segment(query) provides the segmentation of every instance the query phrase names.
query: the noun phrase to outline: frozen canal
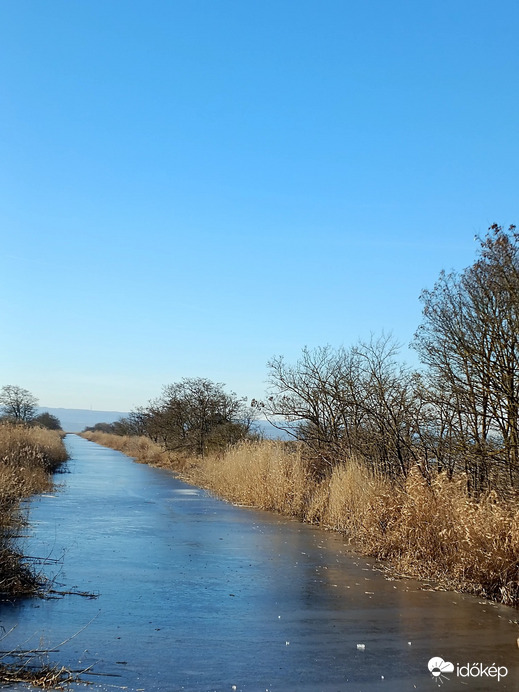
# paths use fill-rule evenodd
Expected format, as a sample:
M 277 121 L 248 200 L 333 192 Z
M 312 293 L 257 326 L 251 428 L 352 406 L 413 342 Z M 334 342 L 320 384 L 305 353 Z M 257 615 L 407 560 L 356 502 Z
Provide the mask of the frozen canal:
M 234 507 L 177 480 L 170 473 L 135 463 L 121 454 L 69 434 L 66 441 L 71 455 L 67 473 L 56 476 L 61 489 L 31 501 L 31 535 L 26 547 L 30 554 L 63 559 L 44 568 L 56 579 L 56 589 L 100 594 L 96 600 L 73 594 L 53 600 L 32 599 L 16 605 L 0 604 L 0 621 L 5 630 L 17 627 L 2 643 L 2 648 L 52 648 L 67 640 L 50 659 L 77 670 L 94 664 L 84 679 L 92 683 L 89 690 L 220 692 L 311 692 L 435 690 L 442 682 L 444 690 L 519 690 L 518 611 L 456 594 L 423 590 L 417 581 L 387 581 L 369 561 L 355 556 L 340 537 L 266 512 Z M 453 664 L 455 670 L 434 678 L 426 664 L 435 656 Z M 509 671 L 498 680 L 492 666 Z M 468 663 L 473 676 L 458 675 Z

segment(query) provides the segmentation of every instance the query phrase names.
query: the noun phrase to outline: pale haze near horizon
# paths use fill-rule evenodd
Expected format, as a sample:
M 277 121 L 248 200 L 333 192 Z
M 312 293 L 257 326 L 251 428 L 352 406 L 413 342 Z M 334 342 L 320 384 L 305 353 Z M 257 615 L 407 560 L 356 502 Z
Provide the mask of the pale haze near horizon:
M 162 386 L 185 377 L 208 377 L 249 398 L 264 396 L 268 359 L 281 354 L 293 363 L 304 346 L 349 345 L 385 330 L 403 344 L 402 359 L 417 359 L 407 348 L 421 319 L 420 290 L 432 287 L 441 269 L 463 269 L 474 261 L 477 242 L 491 223 L 518 223 L 517 132 L 519 58 L 516 36 L 519 8 L 515 2 L 238 2 L 72 2 L 12 0 L 0 5 L 0 54 L 3 62 L 0 198 L 3 337 L 0 347 L 0 385 L 16 384 L 32 391 L 42 406 L 127 411 L 160 394 Z

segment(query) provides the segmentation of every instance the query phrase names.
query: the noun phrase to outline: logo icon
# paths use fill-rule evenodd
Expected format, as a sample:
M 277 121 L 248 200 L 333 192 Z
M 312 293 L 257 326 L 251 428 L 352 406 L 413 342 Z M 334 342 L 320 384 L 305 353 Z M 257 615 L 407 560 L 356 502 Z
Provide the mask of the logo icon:
M 448 662 L 444 661 L 441 657 L 434 657 L 429 660 L 428 664 L 428 668 L 431 673 L 432 677 L 440 683 L 443 683 L 444 674 L 454 672 L 454 665 L 452 662 Z

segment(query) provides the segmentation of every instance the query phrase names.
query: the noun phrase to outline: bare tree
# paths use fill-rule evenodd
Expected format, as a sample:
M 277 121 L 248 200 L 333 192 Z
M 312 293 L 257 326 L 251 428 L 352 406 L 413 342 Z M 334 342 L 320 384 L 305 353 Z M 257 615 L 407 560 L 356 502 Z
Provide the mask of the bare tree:
M 346 358 L 346 354 L 342 349 L 335 351 L 329 345 L 312 351 L 307 348 L 303 349 L 301 359 L 294 365 L 288 365 L 282 356 L 273 358 L 267 365 L 269 372 L 269 396 L 265 402 L 253 402 L 272 424 L 298 439 L 304 439 L 325 463 L 333 464 L 333 455 L 342 457 L 343 427 L 343 405 L 333 394 L 339 387 L 339 382 L 343 375 L 342 360 Z
M 422 292 L 423 320 L 416 334 L 414 344 L 436 385 L 437 405 L 449 417 L 451 429 L 447 431 L 453 444 L 449 453 L 460 459 L 470 479 L 470 489 L 476 494 L 503 481 L 504 476 L 512 487 L 517 486 L 519 479 L 519 237 L 513 225 L 506 231 L 495 223 L 480 244 L 480 253 L 475 263 L 459 274 L 442 272 L 433 290 Z
M 29 422 L 35 417 L 38 403 L 38 399 L 32 395 L 29 391 L 18 386 L 10 385 L 4 385 L 0 391 L 0 407 L 3 413 L 4 417 L 15 422 L 20 422 L 25 423 Z
M 405 365 L 399 362 L 397 358 L 400 348 L 391 336 L 383 335 L 361 343 L 353 350 L 359 361 L 359 382 L 361 394 L 359 405 L 364 414 L 361 432 L 363 440 L 357 449 L 363 456 L 371 461 L 374 467 L 391 477 L 406 476 L 411 466 L 419 461 L 420 451 L 418 443 L 420 426 L 422 419 L 422 400 L 419 395 L 418 380 L 417 375 Z
M 213 382 L 205 378 L 184 378 L 179 382 L 165 386 L 161 397 L 150 402 L 149 406 L 131 413 L 123 424 L 140 434 L 144 433 L 153 440 L 162 444 L 169 450 L 204 456 L 208 450 L 215 450 L 223 448 L 242 439 L 248 435 L 253 419 L 253 411 L 247 407 L 245 398 L 240 398 L 233 392 L 225 392 L 223 384 Z
M 322 472 L 338 463 L 345 462 L 353 456 L 360 456 L 373 467 L 391 477 L 406 475 L 411 464 L 417 462 L 419 455 L 416 446 L 421 402 L 417 394 L 417 375 L 396 361 L 398 347 L 390 337 L 382 336 L 348 349 L 325 346 L 313 350 L 303 349 L 302 355 L 295 365 L 288 365 L 282 357 L 273 358 L 268 364 L 270 389 L 268 398 L 263 402 L 256 402 L 257 406 L 273 424 L 306 443 L 317 461 L 316 469 Z

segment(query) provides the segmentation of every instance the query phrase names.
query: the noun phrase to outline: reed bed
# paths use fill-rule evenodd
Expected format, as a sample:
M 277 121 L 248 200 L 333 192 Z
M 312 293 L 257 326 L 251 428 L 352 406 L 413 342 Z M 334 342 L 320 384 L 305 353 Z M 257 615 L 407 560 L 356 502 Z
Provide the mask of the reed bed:
M 56 431 L 10 424 L 0 424 L 0 597 L 11 597 L 33 593 L 38 586 L 38 579 L 24 563 L 23 556 L 14 546 L 16 535 L 22 522 L 18 509 L 20 500 L 36 493 L 44 492 L 52 486 L 49 474 L 68 458 L 61 434 Z
M 173 457 L 160 446 L 148 438 L 143 436 L 122 436 L 109 433 L 86 431 L 80 434 L 86 439 L 121 452 L 133 458 L 140 463 L 145 463 L 154 466 L 172 468 L 173 464 Z
M 244 441 L 228 449 L 226 453 L 220 456 L 212 456 L 205 458 L 193 467 L 189 475 L 192 480 L 213 492 L 217 495 L 237 504 L 247 505 L 302 518 L 309 500 L 312 488 L 311 474 L 308 465 L 302 456 L 301 448 L 296 446 L 274 441 L 252 442 Z
M 418 468 L 412 470 L 405 481 L 398 485 L 372 472 L 361 459 L 352 459 L 347 463 L 336 466 L 324 479 L 315 478 L 300 446 L 276 441 L 244 442 L 230 448 L 223 455 L 194 459 L 176 458 L 144 438 L 126 438 L 89 432 L 85 437 L 119 450 L 144 462 L 148 460 L 176 471 L 185 479 L 235 503 L 279 512 L 345 534 L 358 551 L 380 560 L 391 573 L 435 582 L 437 587 L 469 592 L 509 605 L 519 605 L 519 505 L 512 501 L 504 502 L 491 493 L 476 501 L 468 497 L 466 479 L 460 475 L 451 480 L 441 473 L 426 482 Z

